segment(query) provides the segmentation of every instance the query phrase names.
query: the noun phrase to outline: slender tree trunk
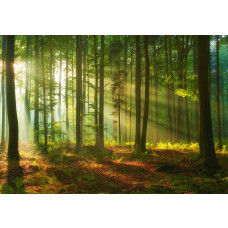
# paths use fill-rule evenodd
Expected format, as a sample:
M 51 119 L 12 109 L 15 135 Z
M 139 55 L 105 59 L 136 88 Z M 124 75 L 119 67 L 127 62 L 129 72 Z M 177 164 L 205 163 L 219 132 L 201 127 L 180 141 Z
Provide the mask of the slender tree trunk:
M 221 131 L 221 124 L 220 107 L 220 80 L 219 63 L 219 40 L 217 35 L 216 37 L 216 58 L 217 56 L 216 60 L 217 68 L 216 67 L 217 75 L 217 88 L 216 93 L 217 109 L 217 116 L 218 132 L 218 149 L 221 150 L 222 148 Z
M 131 54 L 130 52 L 131 58 L 131 64 L 130 73 L 131 77 L 130 81 L 131 79 L 130 92 L 130 112 L 129 110 L 130 114 L 130 123 L 129 136 L 129 140 L 131 143 L 132 139 L 132 92 L 133 78 L 133 74 L 132 70 L 133 66 L 133 55 L 132 46 L 132 42 L 130 42 L 130 50 Z
M 82 37 L 78 35 L 76 37 L 76 151 L 78 154 L 81 150 L 81 109 L 82 88 Z
M 186 95 L 185 100 L 185 112 L 186 120 L 187 136 L 187 142 L 190 143 L 191 139 L 190 125 L 189 121 L 188 104 L 188 99 Z M 184 86 L 185 90 L 187 90 L 187 66 L 188 50 L 188 44 L 189 36 L 186 36 L 186 43 L 185 47 L 186 51 L 185 52 L 185 62 L 184 79 L 184 83 L 185 81 Z
M 66 56 L 66 81 L 65 94 L 66 110 L 66 132 L 67 142 L 69 142 L 69 117 L 68 102 L 68 64 L 69 60 L 68 62 L 69 57 L 68 59 L 69 55 L 68 57 L 69 53 L 69 41 L 67 36 L 67 41 Z
M 51 136 L 53 143 L 55 140 L 55 133 L 54 120 L 55 122 L 54 117 L 54 72 L 53 68 L 54 70 L 53 64 L 54 66 L 53 61 L 54 63 L 53 54 L 53 49 L 51 46 L 50 53 L 50 101 L 51 117 Z
M 62 97 L 61 93 L 62 89 L 62 53 L 60 50 L 60 67 L 59 82 L 59 89 L 58 96 L 59 100 L 58 98 L 59 102 L 58 107 L 59 121 L 61 121 L 61 107 Z
M 37 144 L 39 144 L 39 37 L 37 34 L 35 37 L 35 104 L 34 127 L 34 142 Z
M 124 139 L 126 143 L 127 141 L 127 99 L 128 97 L 126 93 L 128 91 L 126 91 L 127 89 L 126 88 L 128 87 L 127 82 L 128 77 L 127 64 L 127 47 L 128 43 L 127 40 L 127 36 L 125 36 L 124 45 L 124 73 L 125 79 L 124 77 L 125 81 L 125 91 L 124 102 L 125 108 L 124 106 L 125 110 L 125 122 L 124 135 Z
M 158 110 L 158 79 L 156 65 L 156 41 L 154 41 L 154 66 L 155 82 L 155 114 L 156 130 L 156 142 L 159 142 L 160 141 L 159 130 L 158 115 L 159 115 Z
M 29 35 L 27 35 L 26 38 L 26 73 L 25 90 L 25 102 L 26 114 L 26 118 L 29 119 L 30 112 L 29 101 L 29 79 L 30 75 L 29 68 L 30 70 L 29 65 L 29 57 L 30 39 L 31 39 Z M 27 127 L 27 136 L 29 140 L 29 127 Z
M 199 142 L 199 104 L 196 100 L 195 105 L 195 138 L 196 142 Z M 198 72 L 197 71 L 198 66 L 197 65 L 197 50 L 196 39 L 194 40 L 193 55 L 193 72 L 196 76 Z
M 167 85 L 167 112 L 169 127 L 169 140 L 171 143 L 172 139 L 172 125 L 170 105 L 170 85 L 168 80 Z M 169 76 L 169 70 L 168 55 L 167 40 L 167 36 L 165 36 L 165 47 L 166 63 L 166 73 L 168 79 Z
M 98 147 L 98 142 L 99 144 L 98 137 L 99 139 L 98 128 L 98 68 L 97 64 L 98 66 L 97 59 L 97 37 L 95 34 L 94 39 L 94 56 L 95 72 L 95 84 L 94 99 L 94 103 L 95 105 L 94 110 L 95 108 L 94 112 L 94 116 L 95 132 L 95 146 Z
M 135 139 L 135 149 L 138 150 L 140 149 L 140 144 L 141 136 L 140 131 L 141 133 L 141 65 L 140 46 L 140 36 L 138 35 L 136 35 L 136 69 L 135 86 L 135 90 L 136 108 L 136 120 Z
M 148 50 L 148 36 L 144 36 L 144 43 L 145 61 L 146 74 L 145 77 L 145 97 L 144 114 L 142 130 L 141 145 L 141 151 L 146 151 L 146 146 L 147 128 L 148 121 L 149 103 L 149 84 L 150 66 Z
M 47 129 L 47 112 L 46 108 L 47 110 L 46 103 L 46 86 L 45 79 L 44 62 L 44 57 L 43 42 L 43 38 L 41 35 L 41 56 L 42 72 L 42 76 L 43 92 L 43 105 L 44 105 L 43 109 L 43 113 L 44 129 L 45 146 L 45 148 L 44 149 L 46 153 L 47 151 L 47 147 L 48 139 L 47 134 L 48 136 Z
M 74 52 L 72 48 L 72 104 L 73 112 L 73 116 L 72 121 L 73 119 L 72 123 L 73 121 L 73 127 L 72 125 L 74 138 L 75 140 L 75 110 L 74 105 L 75 101 L 74 96 Z
M 5 69 L 6 53 L 6 37 L 7 36 L 3 35 L 2 52 L 2 75 L 1 82 L 2 98 L 2 129 L 1 146 L 4 147 L 5 145 L 5 121 L 6 123 L 5 116 L 6 112 L 5 111 L 5 100 L 6 102 L 5 95 Z
M 19 161 L 18 140 L 19 137 L 18 132 L 18 123 L 16 105 L 15 83 L 14 68 L 14 54 L 15 40 L 15 36 L 11 35 L 7 35 L 7 39 L 6 60 L 6 94 L 7 102 L 9 129 L 9 133 L 8 154 L 8 160 L 11 161 Z
M 208 72 L 210 55 L 209 48 L 210 50 L 209 42 L 210 36 L 197 36 L 197 44 L 198 58 L 199 90 L 200 112 L 200 136 L 201 144 L 200 149 L 203 156 L 203 163 L 206 168 L 211 169 L 218 169 L 219 167 L 216 156 L 214 147 L 214 143 L 212 129 L 211 117 L 210 102 L 209 97 Z
M 101 50 L 100 67 L 100 89 L 99 112 L 99 148 L 102 149 L 104 148 L 104 45 L 105 37 L 103 34 L 101 37 Z

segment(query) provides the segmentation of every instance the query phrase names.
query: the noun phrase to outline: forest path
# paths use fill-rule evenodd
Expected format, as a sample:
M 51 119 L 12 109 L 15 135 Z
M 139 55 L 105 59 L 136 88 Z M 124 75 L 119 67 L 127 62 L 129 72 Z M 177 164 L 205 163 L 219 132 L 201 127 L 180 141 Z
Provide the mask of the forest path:
M 99 151 L 91 146 L 85 146 L 79 154 L 74 154 L 74 145 L 65 144 L 53 145 L 48 154 L 44 154 L 37 149 L 34 145 L 21 142 L 20 147 L 21 160 L 20 164 L 24 171 L 23 181 L 26 193 L 227 193 L 228 181 L 228 158 L 227 154 L 218 154 L 219 159 L 223 169 L 215 175 L 208 175 L 200 167 L 200 162 L 198 158 L 198 152 L 194 151 L 158 149 L 149 151 L 145 154 L 133 154 L 130 147 L 107 146 L 105 151 Z M 6 185 L 7 169 L 6 152 L 0 153 L 0 186 Z

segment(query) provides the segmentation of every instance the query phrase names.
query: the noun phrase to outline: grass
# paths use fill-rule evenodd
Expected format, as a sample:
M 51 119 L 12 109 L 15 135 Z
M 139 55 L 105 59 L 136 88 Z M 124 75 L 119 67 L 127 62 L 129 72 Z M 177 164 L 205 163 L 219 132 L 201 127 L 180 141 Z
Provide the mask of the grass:
M 74 145 L 66 144 L 62 143 L 49 148 L 48 154 L 44 154 L 32 145 L 21 143 L 20 148 L 21 159 L 20 164 L 23 170 L 23 179 L 16 179 L 14 188 L 7 184 L 7 169 L 6 150 L 0 154 L 0 188 L 2 193 L 28 193 L 32 194 L 41 193 L 45 193 L 49 194 L 58 193 L 64 194 L 68 193 L 85 194 L 89 193 L 116 194 L 128 193 L 141 194 L 169 194 L 224 193 L 228 193 L 228 154 L 225 149 L 217 153 L 217 156 L 222 169 L 215 173 L 208 173 L 206 170 L 202 169 L 201 162 L 198 157 L 198 146 L 196 143 L 188 144 L 173 144 L 169 143 L 147 144 L 148 150 L 144 153 L 134 153 L 132 143 L 127 143 L 121 147 L 115 144 L 109 143 L 104 151 L 100 151 L 92 146 L 84 146 L 82 150 L 79 154 L 74 154 Z

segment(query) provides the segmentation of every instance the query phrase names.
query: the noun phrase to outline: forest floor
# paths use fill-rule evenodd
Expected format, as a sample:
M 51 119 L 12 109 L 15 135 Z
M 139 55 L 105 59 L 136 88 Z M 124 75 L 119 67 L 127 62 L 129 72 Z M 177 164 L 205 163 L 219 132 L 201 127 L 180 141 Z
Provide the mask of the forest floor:
M 126 193 L 228 193 L 228 153 L 216 153 L 222 169 L 215 173 L 208 173 L 206 170 L 202 169 L 201 162 L 198 157 L 198 151 L 187 149 L 150 149 L 147 153 L 139 154 L 132 153 L 131 146 L 118 147 L 120 146 L 107 146 L 105 151 L 101 152 L 90 146 L 85 146 L 80 154 L 74 154 L 74 145 L 60 144 L 52 147 L 48 154 L 44 154 L 32 145 L 25 143 L 20 143 L 20 149 L 21 159 L 20 164 L 23 171 L 23 179 L 19 178 L 16 182 L 16 190 L 13 190 L 7 183 L 7 166 L 6 153 L 4 150 L 0 155 L 0 187 L 2 193 L 45 193 L 49 194 L 56 193 L 74 193 L 78 194 L 85 193 L 109 193 L 113 194 Z

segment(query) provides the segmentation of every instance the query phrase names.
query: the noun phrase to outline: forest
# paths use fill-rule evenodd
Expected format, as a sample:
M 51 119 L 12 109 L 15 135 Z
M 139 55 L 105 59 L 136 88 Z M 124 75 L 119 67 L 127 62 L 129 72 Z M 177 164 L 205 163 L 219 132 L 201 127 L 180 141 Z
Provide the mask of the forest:
M 0 35 L 0 42 L 0 143 L 0 191 L 4 194 L 15 193 L 42 194 L 40 193 L 57 194 L 177 194 L 228 193 L 228 117 L 228 36 L 224 35 Z

